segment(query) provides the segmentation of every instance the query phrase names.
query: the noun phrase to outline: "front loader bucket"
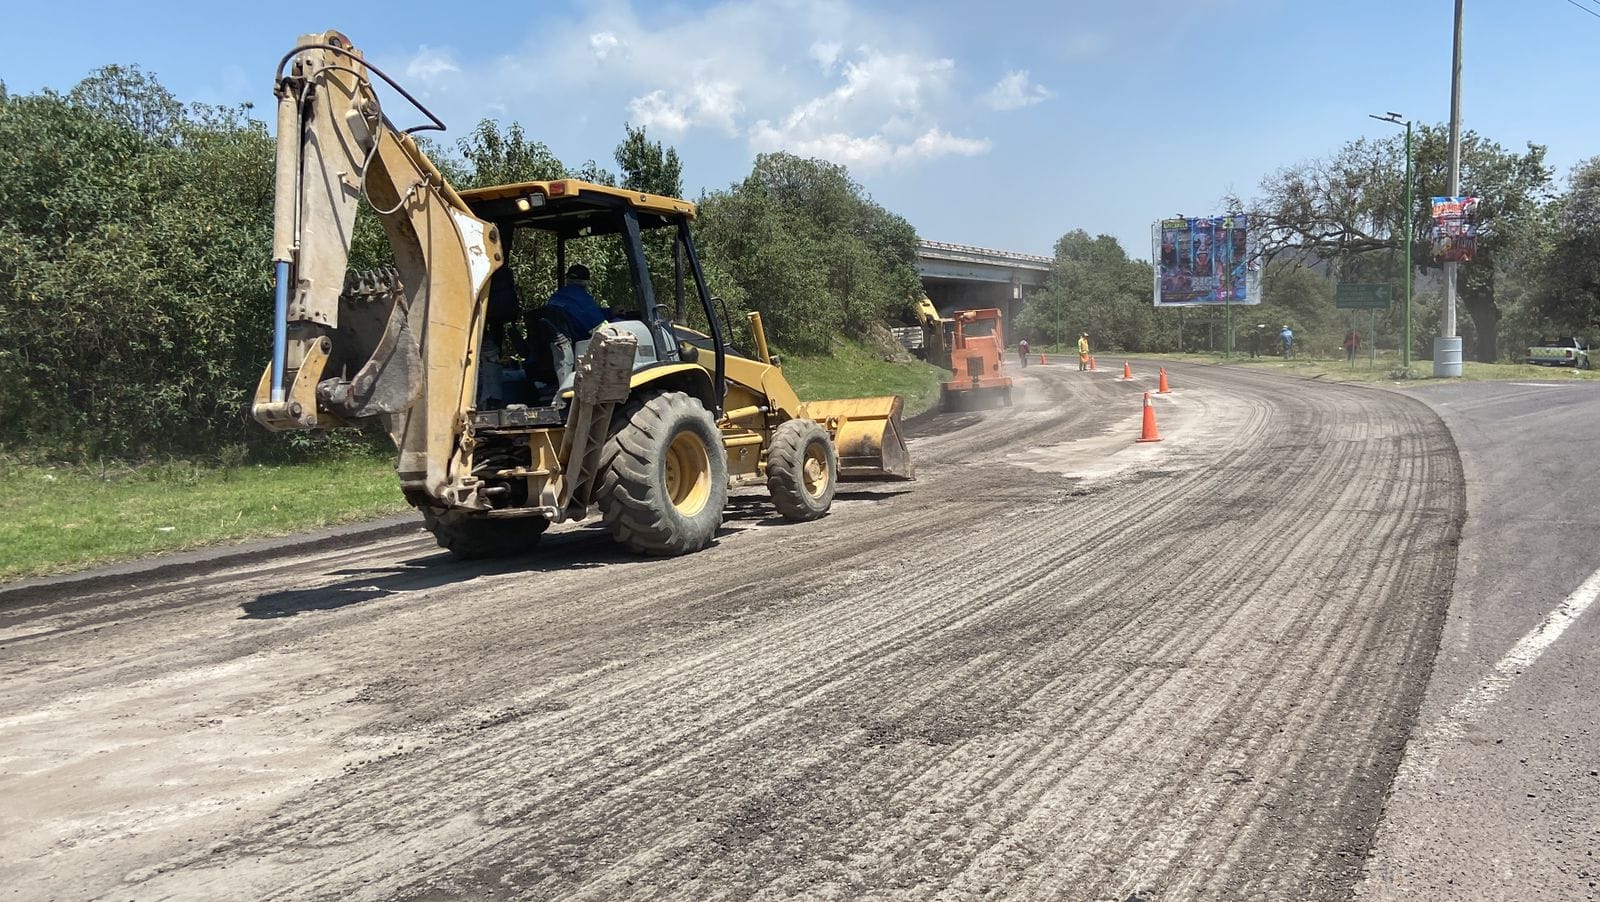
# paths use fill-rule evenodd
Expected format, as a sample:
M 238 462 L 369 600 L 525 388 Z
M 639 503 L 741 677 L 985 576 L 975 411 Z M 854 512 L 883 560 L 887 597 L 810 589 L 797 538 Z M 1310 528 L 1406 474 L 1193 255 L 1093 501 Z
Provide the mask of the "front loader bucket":
M 833 439 L 838 457 L 840 478 L 846 480 L 908 480 L 914 478 L 912 462 L 904 439 L 901 421 L 902 399 L 897 396 L 876 397 L 807 402 L 805 406 L 806 415 L 823 425 Z

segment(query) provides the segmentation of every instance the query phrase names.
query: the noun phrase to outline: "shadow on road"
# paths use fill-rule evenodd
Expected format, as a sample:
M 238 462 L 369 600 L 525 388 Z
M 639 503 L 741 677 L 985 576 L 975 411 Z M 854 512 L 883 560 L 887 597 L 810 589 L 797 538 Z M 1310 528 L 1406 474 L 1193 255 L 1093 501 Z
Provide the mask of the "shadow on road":
M 598 524 L 589 527 L 544 537 L 539 546 L 528 553 L 489 560 L 461 561 L 444 552 L 406 560 L 395 566 L 350 568 L 331 571 L 323 575 L 351 577 L 340 582 L 308 589 L 292 589 L 262 594 L 241 604 L 242 619 L 278 619 L 306 612 L 334 610 L 379 599 L 402 592 L 413 592 L 468 582 L 479 577 L 515 573 L 536 573 L 589 568 L 645 560 L 615 544 Z
M 316 575 L 349 577 L 341 582 L 305 589 L 292 589 L 262 594 L 241 604 L 241 619 L 279 619 L 313 611 L 327 611 L 370 602 L 402 592 L 414 592 L 470 581 L 479 577 L 515 573 L 525 574 L 594 568 L 623 563 L 646 564 L 668 560 L 635 554 L 612 541 L 602 525 L 596 522 L 584 527 L 545 536 L 536 548 L 524 554 L 482 561 L 461 561 L 444 552 L 406 560 L 395 566 L 347 568 Z M 756 526 L 804 527 L 779 517 L 765 493 L 731 497 L 716 537 L 718 541 Z M 905 486 L 852 489 L 835 493 L 836 501 L 882 501 L 911 491 Z

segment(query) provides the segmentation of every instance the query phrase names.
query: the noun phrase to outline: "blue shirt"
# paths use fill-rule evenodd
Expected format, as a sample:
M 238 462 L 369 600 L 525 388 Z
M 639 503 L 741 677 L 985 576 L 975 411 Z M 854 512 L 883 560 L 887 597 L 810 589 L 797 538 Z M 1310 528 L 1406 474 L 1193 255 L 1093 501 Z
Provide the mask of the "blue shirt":
M 1280 334 L 1283 344 L 1286 346 L 1291 344 L 1293 340 L 1293 332 L 1288 329 L 1284 329 Z
M 579 334 L 570 336 L 575 341 L 587 338 L 598 325 L 605 321 L 605 315 L 594 298 L 584 285 L 574 282 L 570 282 L 557 290 L 547 302 L 547 306 L 561 310 L 569 316 Z

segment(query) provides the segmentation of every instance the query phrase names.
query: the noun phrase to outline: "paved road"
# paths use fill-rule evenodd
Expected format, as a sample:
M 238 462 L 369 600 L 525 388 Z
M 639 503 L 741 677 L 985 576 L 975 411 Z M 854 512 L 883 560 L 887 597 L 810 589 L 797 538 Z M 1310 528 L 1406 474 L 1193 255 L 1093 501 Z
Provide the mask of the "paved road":
M 917 426 L 918 483 L 853 490 L 819 523 L 783 525 L 759 495 L 742 498 L 716 547 L 683 560 L 637 560 L 592 529 L 561 530 L 542 553 L 509 563 L 454 564 L 413 535 L 42 601 L 10 600 L 0 617 L 0 898 L 437 898 L 688 899 L 812 898 L 1339 899 L 1352 892 L 1417 713 L 1445 619 L 1467 497 L 1450 434 L 1426 405 L 1403 395 L 1218 368 L 1171 367 L 1176 393 L 1157 402 L 1164 442 L 1134 446 L 1146 372 L 1133 384 L 1067 367 L 1027 370 L 1027 401 L 1007 412 L 933 418 Z
M 1433 681 L 1360 896 L 1365 899 L 1558 900 L 1600 899 L 1600 667 L 1600 610 L 1589 609 L 1600 589 L 1600 478 L 1596 478 L 1596 449 L 1600 449 L 1600 384 L 1555 379 L 1523 383 L 1479 383 L 1423 387 L 1413 393 L 1442 414 L 1456 438 L 1466 478 L 1468 511 L 1452 605 Z

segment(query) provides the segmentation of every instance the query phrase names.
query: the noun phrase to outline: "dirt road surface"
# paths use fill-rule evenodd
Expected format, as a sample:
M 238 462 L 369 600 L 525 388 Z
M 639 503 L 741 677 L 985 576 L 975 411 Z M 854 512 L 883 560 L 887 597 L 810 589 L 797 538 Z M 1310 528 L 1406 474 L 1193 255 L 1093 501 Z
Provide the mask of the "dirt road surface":
M 0 898 L 681 899 L 1338 899 L 1350 894 L 1423 693 L 1441 630 L 1464 511 L 1460 466 L 1446 428 L 1421 402 L 1395 394 L 1202 367 L 1169 367 L 1175 392 L 1156 401 L 1163 443 L 1137 445 L 1141 394 L 1155 379 L 1034 366 L 1021 379 L 1027 396 L 1012 410 L 932 417 L 913 426 L 919 481 L 850 489 L 823 522 L 782 524 L 759 493 L 740 498 L 716 547 L 680 560 L 633 559 L 591 527 L 556 531 L 540 554 L 500 563 L 452 563 L 423 534 L 64 596 L 7 598 L 0 616 Z

